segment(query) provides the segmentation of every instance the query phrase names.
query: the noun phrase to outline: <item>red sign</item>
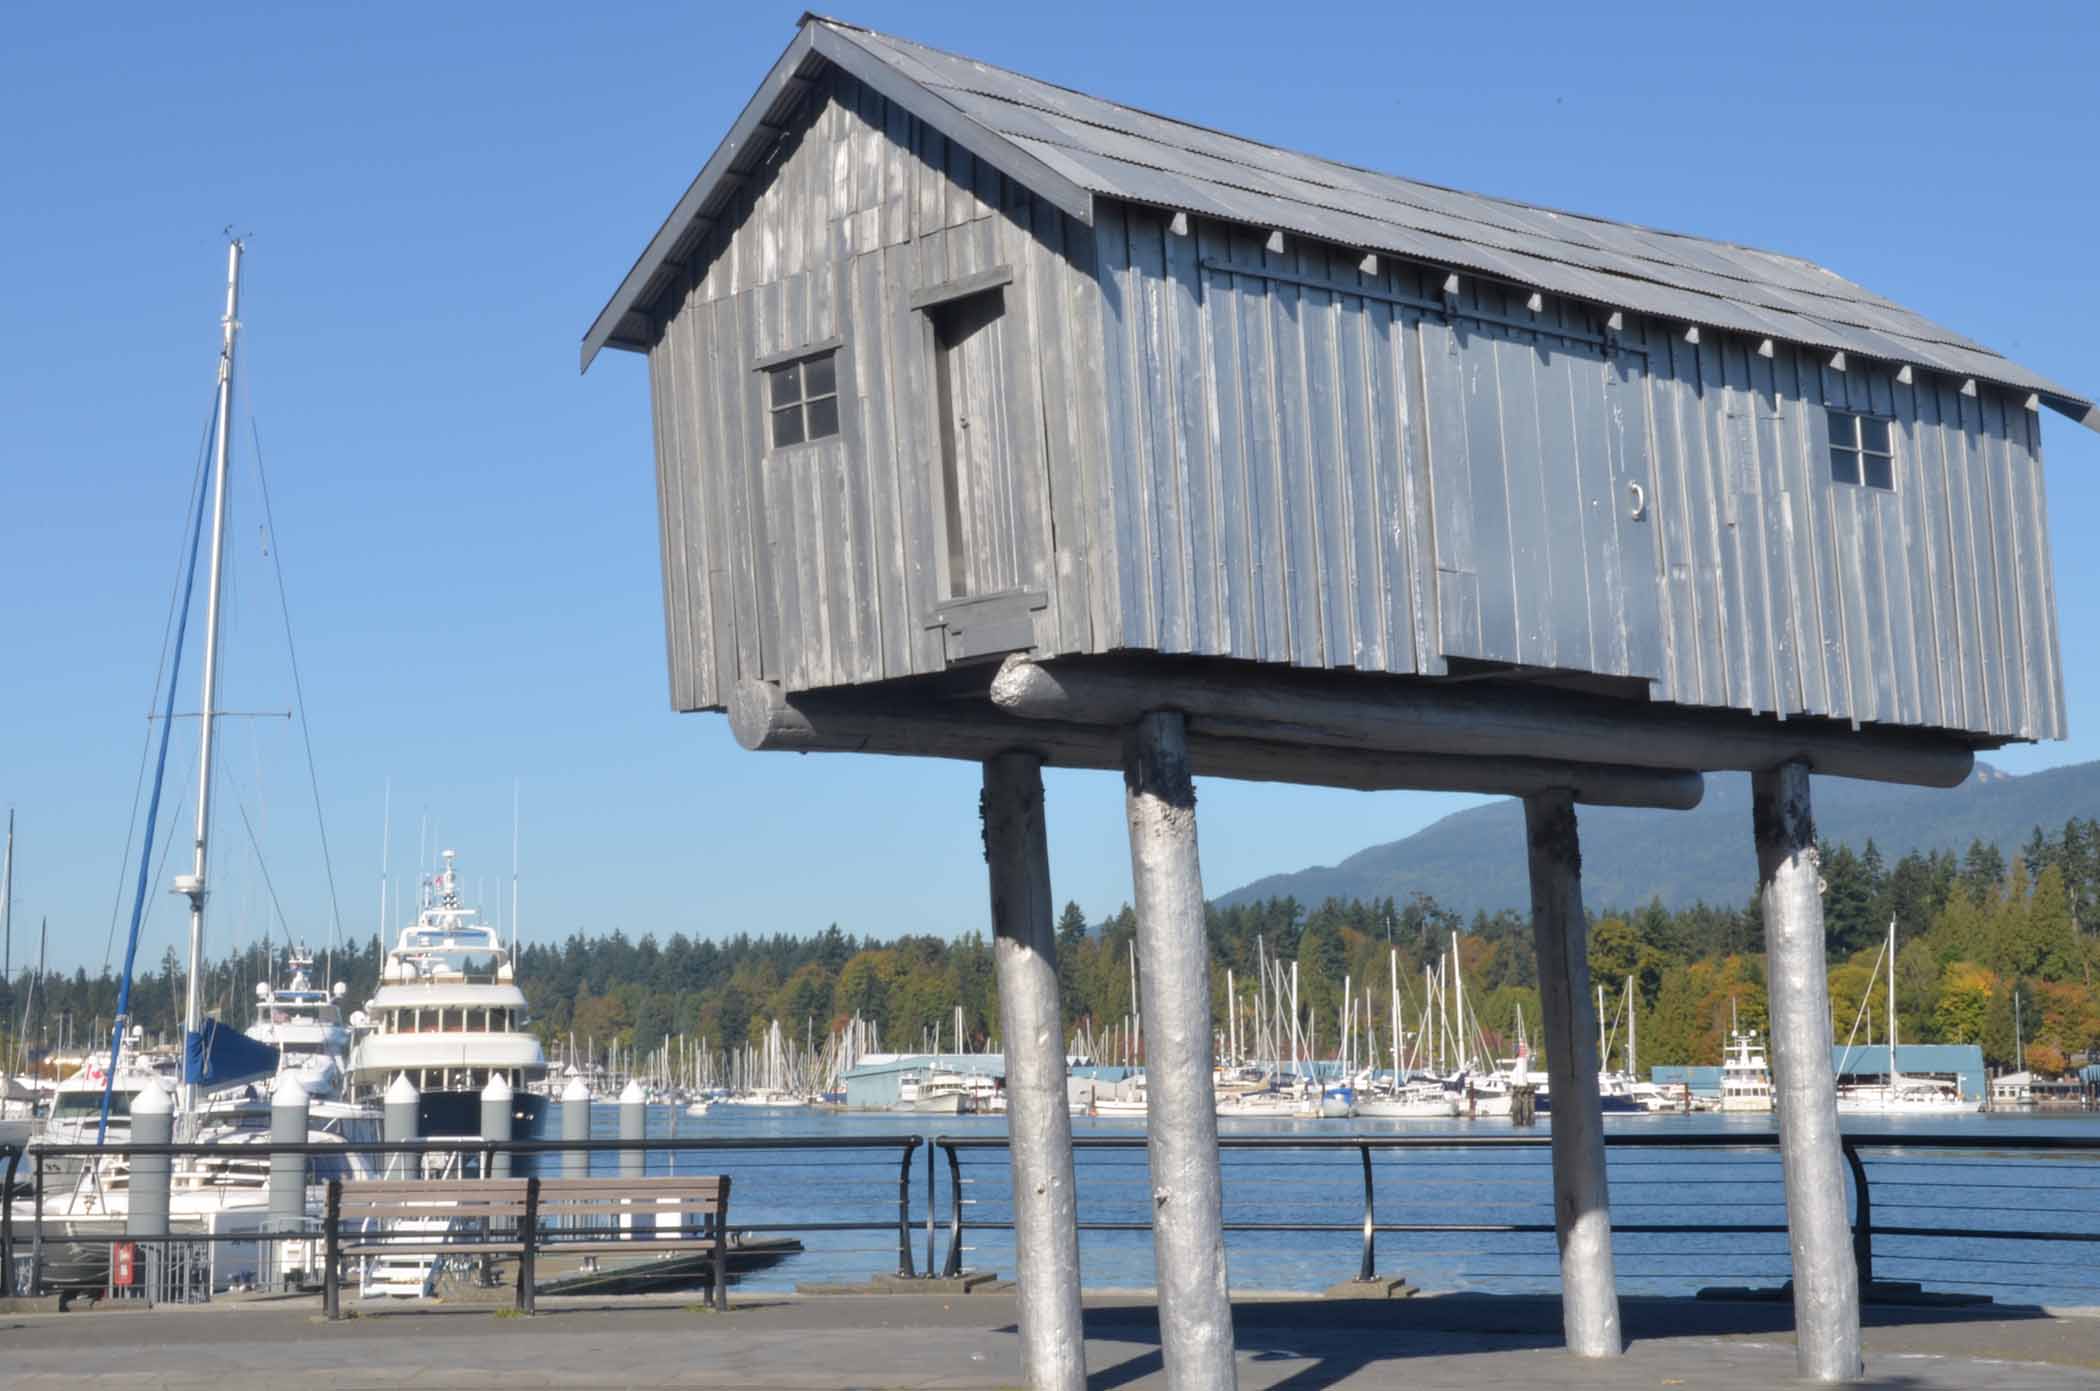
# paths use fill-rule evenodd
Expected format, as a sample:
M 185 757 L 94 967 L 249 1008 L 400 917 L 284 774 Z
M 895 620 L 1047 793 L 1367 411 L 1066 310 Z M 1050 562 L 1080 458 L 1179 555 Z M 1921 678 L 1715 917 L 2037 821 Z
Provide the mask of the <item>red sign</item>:
M 111 1252 L 111 1286 L 116 1287 L 129 1287 L 135 1284 L 136 1268 L 136 1244 L 128 1242 L 112 1243 Z

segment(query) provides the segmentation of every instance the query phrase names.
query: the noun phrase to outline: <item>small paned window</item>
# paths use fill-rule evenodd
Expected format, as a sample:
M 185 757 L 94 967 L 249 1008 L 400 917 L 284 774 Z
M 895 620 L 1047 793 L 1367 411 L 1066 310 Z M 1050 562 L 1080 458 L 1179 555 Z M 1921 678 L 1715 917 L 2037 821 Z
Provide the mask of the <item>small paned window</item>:
M 836 349 L 766 369 L 773 448 L 778 449 L 838 435 L 840 427 L 836 369 Z
M 1884 418 L 1834 410 L 1827 412 L 1830 439 L 1831 474 L 1834 482 L 1891 490 L 1894 486 L 1893 448 L 1891 422 Z

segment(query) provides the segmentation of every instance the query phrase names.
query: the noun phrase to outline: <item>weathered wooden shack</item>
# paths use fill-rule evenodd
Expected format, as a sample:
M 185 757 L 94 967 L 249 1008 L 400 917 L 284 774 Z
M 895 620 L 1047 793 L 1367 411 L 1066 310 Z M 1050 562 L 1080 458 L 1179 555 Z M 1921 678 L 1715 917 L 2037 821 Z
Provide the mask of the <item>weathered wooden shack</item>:
M 1949 730 L 1980 746 L 2065 733 L 2040 454 L 2040 406 L 2100 423 L 2089 401 L 1822 268 L 1783 255 L 1430 187 L 1175 122 L 883 35 L 810 21 L 600 316 L 583 345 L 646 351 L 655 411 L 672 703 L 681 710 L 723 709 L 740 678 L 795 691 L 895 680 L 1015 650 L 1050 656 L 1136 651 L 1427 677 L 1509 671 L 1679 705 Z
M 1587 1356 L 1620 1350 L 1573 804 L 1692 805 L 1710 769 L 1752 771 L 1802 1371 L 1835 1380 L 1858 1370 L 1858 1306 L 1836 1133 L 1809 771 L 1951 786 L 1983 748 L 2066 733 L 2039 432 L 2043 407 L 2100 429 L 2092 402 L 1825 269 L 1786 255 L 1420 184 L 1185 124 L 832 20 L 809 17 L 584 338 L 584 366 L 604 347 L 647 353 L 652 382 L 671 701 L 679 711 L 725 710 L 746 747 L 980 759 L 1012 1117 L 1023 1356 L 1032 1386 L 1082 1385 L 1072 1188 L 1040 772 L 1043 762 L 1124 770 L 1140 936 L 1162 1333 L 1171 1385 L 1229 1387 L 1234 1365 L 1219 1219 L 1209 1000 L 1191 773 L 1360 787 L 1501 790 L 1526 798 L 1569 1344 Z

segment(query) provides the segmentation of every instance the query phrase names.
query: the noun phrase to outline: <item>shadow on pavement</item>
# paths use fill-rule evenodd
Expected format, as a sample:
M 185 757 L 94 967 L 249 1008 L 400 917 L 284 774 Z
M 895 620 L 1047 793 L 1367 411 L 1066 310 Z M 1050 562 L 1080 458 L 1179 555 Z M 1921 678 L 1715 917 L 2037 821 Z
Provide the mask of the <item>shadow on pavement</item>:
M 1235 1340 L 1240 1352 L 1256 1361 L 1308 1362 L 1308 1366 L 1273 1384 L 1272 1391 L 1316 1391 L 1381 1364 L 1417 1358 L 1560 1348 L 1563 1342 L 1559 1301 L 1551 1297 L 1454 1294 L 1405 1300 L 1238 1300 L 1233 1305 Z M 1622 1322 L 1629 1346 L 1646 1340 L 1753 1335 L 1791 1336 L 1795 1322 L 1789 1300 L 1731 1302 L 1689 1299 L 1628 1299 L 1622 1302 Z M 1162 1372 L 1157 1310 L 1148 1304 L 1087 1308 L 1084 1323 L 1088 1339 L 1154 1345 L 1114 1365 L 1096 1368 L 1088 1379 L 1089 1391 L 1112 1391 Z M 1992 1305 L 1976 1307 L 1869 1306 L 1862 1314 L 1866 1328 L 1929 1324 L 1997 1323 L 2051 1317 L 2041 1309 Z M 1923 1384 L 1913 1378 L 1896 1376 L 1855 1384 L 1895 1391 Z

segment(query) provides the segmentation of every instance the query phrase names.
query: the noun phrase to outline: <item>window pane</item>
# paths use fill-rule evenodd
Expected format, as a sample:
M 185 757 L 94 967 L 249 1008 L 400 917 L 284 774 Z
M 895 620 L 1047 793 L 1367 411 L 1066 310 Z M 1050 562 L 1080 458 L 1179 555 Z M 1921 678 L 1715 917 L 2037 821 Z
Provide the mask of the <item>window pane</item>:
M 1883 453 L 1890 453 L 1890 429 L 1888 420 L 1871 417 L 1860 417 L 1861 441 L 1866 450 Z
M 835 354 L 827 353 L 822 356 L 810 359 L 803 365 L 805 397 L 814 397 L 832 394 L 836 389 L 836 367 Z
M 1893 489 L 1893 461 L 1891 456 L 1871 454 L 1863 455 L 1864 477 L 1866 486 L 1883 489 Z
M 1858 418 L 1848 413 L 1834 410 L 1827 410 L 1829 436 L 1832 448 L 1858 448 Z
M 773 411 L 773 442 L 776 449 L 800 443 L 804 439 L 801 406 L 791 405 L 784 409 Z
M 800 394 L 800 363 L 792 363 L 784 366 L 769 369 L 771 405 L 777 408 L 799 400 Z
M 837 396 L 828 396 L 810 401 L 808 408 L 808 438 L 817 439 L 838 435 L 839 430 L 839 409 Z
M 1854 452 L 1833 446 L 1830 452 L 1831 462 L 1831 474 L 1833 481 L 1840 483 L 1856 484 L 1860 481 L 1858 455 Z

